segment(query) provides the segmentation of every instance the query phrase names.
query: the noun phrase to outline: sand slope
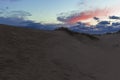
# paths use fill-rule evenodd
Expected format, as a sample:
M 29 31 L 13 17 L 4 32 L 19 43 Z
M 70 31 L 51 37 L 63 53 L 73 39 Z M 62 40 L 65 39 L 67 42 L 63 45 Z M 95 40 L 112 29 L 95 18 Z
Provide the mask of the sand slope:
M 4 25 L 0 25 L 0 80 L 120 80 L 120 62 L 119 64 L 120 58 L 120 38 L 120 34 L 116 34 L 99 36 L 94 36 L 100 39 L 98 40 L 94 39 L 90 39 L 87 35 L 77 34 L 71 35 L 67 32 L 63 30 L 57 31 L 45 31 L 26 29 L 22 28 L 10 27 Z

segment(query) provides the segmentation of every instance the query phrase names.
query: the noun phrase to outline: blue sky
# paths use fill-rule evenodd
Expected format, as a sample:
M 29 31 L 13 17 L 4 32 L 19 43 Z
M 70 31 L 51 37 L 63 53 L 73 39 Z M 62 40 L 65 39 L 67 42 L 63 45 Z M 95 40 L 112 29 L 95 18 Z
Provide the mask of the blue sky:
M 119 2 L 120 4 L 120 1 L 118 0 L 113 0 L 115 1 L 111 0 L 16 0 L 18 1 L 14 0 L 0 0 L 0 8 L 10 7 L 9 8 L 9 10 L 14 11 L 19 10 L 28 12 L 32 14 L 32 16 L 28 17 L 29 19 L 34 20 L 37 22 L 52 23 L 58 22 L 57 21 L 56 17 L 57 19 L 57 17 L 60 13 L 64 13 L 74 11 L 80 11 L 89 9 L 98 7 L 99 8 L 110 7 L 118 4 Z
M 52 22 L 56 21 L 56 17 L 59 13 L 64 12 L 73 11 L 71 10 L 76 10 L 77 8 L 77 2 L 79 2 L 79 0 L 70 0 L 72 1 L 66 0 L 20 0 L 15 2 L 11 2 L 7 0 L 5 1 L 1 1 L 1 3 L 0 7 L 4 7 L 8 6 L 10 10 L 23 10 L 31 13 L 33 15 L 29 18 L 32 19 L 33 19 L 37 21 L 42 21 L 46 22 L 44 21 Z
M 16 0 L 18 1 L 14 0 L 0 0 L 0 8 L 10 7 L 9 8 L 9 10 L 13 11 L 17 10 L 26 11 L 32 14 L 31 18 L 30 16 L 29 19 L 34 20 L 38 22 L 43 22 L 47 23 L 48 21 L 48 23 L 53 22 L 51 23 L 57 22 L 56 17 L 61 13 L 73 11 L 78 10 L 80 11 L 85 10 L 92 8 L 96 8 L 96 7 L 100 8 L 113 6 L 119 4 L 120 2 L 119 0 L 113 0 L 115 1 L 111 0 Z
M 72 30 L 78 32 L 88 33 L 93 34 L 101 34 L 106 33 L 119 31 L 120 29 L 120 8 L 119 6 L 120 0 L 0 0 L 0 24 L 5 24 L 10 25 L 19 26 L 37 29 L 49 30 L 53 30 L 59 27 L 64 26 L 68 27 Z

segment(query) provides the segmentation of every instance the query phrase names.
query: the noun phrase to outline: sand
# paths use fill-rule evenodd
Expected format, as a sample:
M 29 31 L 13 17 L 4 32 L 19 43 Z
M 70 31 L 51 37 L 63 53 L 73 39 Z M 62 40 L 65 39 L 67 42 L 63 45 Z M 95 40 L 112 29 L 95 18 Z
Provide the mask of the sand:
M 106 35 L 100 35 L 102 36 L 93 35 L 98 39 L 91 38 L 88 36 L 81 34 L 75 34 L 71 35 L 66 31 L 62 30 L 52 31 L 45 31 L 28 29 L 15 27 L 12 27 L 4 25 L 0 25 L 0 80 L 120 80 L 120 35 L 119 33 Z

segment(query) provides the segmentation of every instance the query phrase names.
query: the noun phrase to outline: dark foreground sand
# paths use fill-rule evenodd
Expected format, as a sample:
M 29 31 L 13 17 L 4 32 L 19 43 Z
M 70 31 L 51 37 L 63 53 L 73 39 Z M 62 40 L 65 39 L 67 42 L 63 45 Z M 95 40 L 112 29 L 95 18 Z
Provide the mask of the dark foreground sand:
M 100 39 L 99 40 L 97 39 L 91 38 L 88 36 L 80 34 L 76 34 L 72 35 L 65 31 L 54 31 L 52 32 L 48 31 L 44 31 L 25 29 L 21 28 L 9 27 L 4 25 L 0 25 L 0 80 L 120 80 L 120 34 L 105 35 L 101 36 L 95 36 Z

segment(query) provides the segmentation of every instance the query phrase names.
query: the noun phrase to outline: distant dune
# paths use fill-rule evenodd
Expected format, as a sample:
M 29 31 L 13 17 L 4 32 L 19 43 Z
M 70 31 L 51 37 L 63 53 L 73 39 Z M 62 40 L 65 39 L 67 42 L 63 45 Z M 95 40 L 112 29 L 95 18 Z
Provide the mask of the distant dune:
M 63 29 L 52 31 L 45 31 L 28 29 L 15 27 L 11 27 L 4 25 L 0 25 L 0 80 L 120 80 L 120 35 L 119 33 L 107 35 L 92 35 L 75 33 L 68 30 Z

